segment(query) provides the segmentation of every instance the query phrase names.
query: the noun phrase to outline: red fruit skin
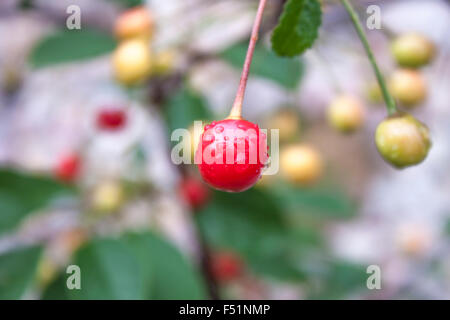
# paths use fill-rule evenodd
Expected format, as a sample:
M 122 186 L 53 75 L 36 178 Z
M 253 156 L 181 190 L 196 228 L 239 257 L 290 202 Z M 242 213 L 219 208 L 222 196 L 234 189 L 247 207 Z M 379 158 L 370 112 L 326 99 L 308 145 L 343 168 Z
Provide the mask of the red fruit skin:
M 243 273 L 243 263 L 237 255 L 232 252 L 221 252 L 213 255 L 211 261 L 211 270 L 214 277 L 217 281 L 224 283 L 232 281 L 240 277 Z
M 185 178 L 181 183 L 180 188 L 180 192 L 183 199 L 189 204 L 192 209 L 196 210 L 200 209 L 206 205 L 209 199 L 209 191 L 205 185 L 200 181 L 194 178 Z
M 65 182 L 72 182 L 78 177 L 80 170 L 80 157 L 76 154 L 68 154 L 61 157 L 55 169 L 55 174 L 57 178 Z
M 106 108 L 99 111 L 97 118 L 97 127 L 102 130 L 114 131 L 122 129 L 125 125 L 127 120 L 127 116 L 124 110 L 116 108 Z
M 257 125 L 246 120 L 240 119 L 224 119 L 205 126 L 194 158 L 203 180 L 216 189 L 229 192 L 239 192 L 247 190 L 251 187 L 258 181 L 267 162 L 268 156 L 267 138 L 265 133 L 261 132 Z M 227 164 L 227 152 L 233 156 L 228 156 L 229 162 Z

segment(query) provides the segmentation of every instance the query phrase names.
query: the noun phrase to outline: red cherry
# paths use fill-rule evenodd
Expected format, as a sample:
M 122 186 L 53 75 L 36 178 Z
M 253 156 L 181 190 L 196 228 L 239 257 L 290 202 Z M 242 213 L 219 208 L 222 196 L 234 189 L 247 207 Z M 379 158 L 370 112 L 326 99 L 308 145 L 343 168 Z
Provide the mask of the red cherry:
M 208 184 L 217 189 L 230 192 L 240 192 L 249 188 L 255 184 L 261 176 L 264 167 L 268 159 L 267 137 L 259 128 L 256 124 L 250 122 L 242 119 L 224 119 L 205 126 L 196 152 L 195 161 L 203 178 Z
M 78 177 L 80 169 L 80 157 L 76 154 L 69 154 L 62 156 L 59 160 L 55 169 L 55 174 L 57 178 L 65 182 L 72 182 Z
M 241 260 L 237 255 L 232 252 L 226 251 L 217 253 L 213 254 L 211 261 L 211 270 L 215 279 L 221 282 L 228 282 L 234 280 L 243 274 L 243 264 Z
M 185 178 L 181 183 L 180 188 L 180 192 L 182 197 L 193 209 L 197 210 L 204 206 L 208 202 L 209 198 L 209 191 L 205 185 L 200 181 L 194 178 Z
M 115 108 L 106 108 L 99 111 L 97 118 L 97 126 L 99 129 L 113 131 L 123 128 L 126 123 L 127 119 L 127 115 L 123 109 Z

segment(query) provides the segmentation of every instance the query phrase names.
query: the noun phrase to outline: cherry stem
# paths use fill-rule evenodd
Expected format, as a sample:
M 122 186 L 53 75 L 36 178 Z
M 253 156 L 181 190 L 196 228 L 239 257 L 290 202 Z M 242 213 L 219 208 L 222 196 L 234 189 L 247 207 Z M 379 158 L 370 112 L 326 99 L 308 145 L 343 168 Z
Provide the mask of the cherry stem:
M 254 22 L 250 40 L 245 60 L 243 68 L 239 85 L 234 103 L 228 118 L 237 119 L 241 119 L 242 108 L 245 92 L 254 51 L 258 37 L 261 22 L 263 13 L 267 0 L 260 0 L 255 20 Z
M 394 100 L 390 94 L 388 90 L 384 79 L 377 64 L 376 60 L 369 44 L 367 38 L 360 20 L 356 12 L 348 0 L 341 0 L 342 3 L 350 16 L 354 26 L 362 43 L 364 47 L 370 62 L 374 70 L 379 86 L 380 86 L 387 109 L 389 115 L 393 115 L 397 112 L 397 108 Z

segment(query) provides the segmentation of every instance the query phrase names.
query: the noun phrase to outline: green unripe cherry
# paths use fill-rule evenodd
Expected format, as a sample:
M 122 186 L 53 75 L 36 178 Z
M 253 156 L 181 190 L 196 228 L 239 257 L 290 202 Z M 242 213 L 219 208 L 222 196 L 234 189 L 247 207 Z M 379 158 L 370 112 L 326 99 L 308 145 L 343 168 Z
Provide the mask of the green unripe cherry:
M 415 33 L 409 33 L 401 35 L 394 40 L 391 46 L 391 49 L 394 57 L 398 64 L 403 67 L 417 68 L 427 64 L 431 61 L 433 57 L 435 52 L 435 48 L 432 42 L 425 37 L 419 34 Z
M 334 99 L 330 104 L 327 111 L 328 120 L 331 126 L 337 130 L 345 133 L 349 133 L 354 131 L 361 127 L 364 121 L 365 116 L 364 109 L 361 102 L 356 97 L 349 95 L 340 95 Z
M 384 159 L 396 167 L 401 168 L 417 164 L 423 161 L 426 157 L 431 146 L 428 127 L 409 114 L 401 114 L 387 118 L 378 125 L 375 135 L 375 140 L 378 150 Z
M 389 88 L 394 98 L 398 100 L 402 105 L 408 108 L 411 108 L 421 103 L 426 99 L 427 93 L 427 89 L 426 82 L 421 73 L 415 70 L 409 69 L 399 69 L 394 72 L 389 79 Z

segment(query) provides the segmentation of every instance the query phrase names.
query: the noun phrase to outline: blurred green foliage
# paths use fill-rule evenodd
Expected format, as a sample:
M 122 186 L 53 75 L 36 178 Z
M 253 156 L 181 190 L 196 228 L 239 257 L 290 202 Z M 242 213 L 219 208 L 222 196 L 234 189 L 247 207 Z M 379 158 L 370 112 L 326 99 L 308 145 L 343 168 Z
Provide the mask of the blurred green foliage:
M 297 58 L 285 58 L 277 56 L 273 51 L 269 50 L 263 45 L 257 45 L 254 54 L 252 62 L 251 71 L 252 75 L 260 76 L 268 79 L 288 89 L 293 89 L 297 88 L 304 72 L 304 64 Z M 221 57 L 239 70 L 241 69 L 246 55 L 248 44 L 246 43 L 239 43 L 229 48 L 221 53 Z
M 354 210 L 350 200 L 341 192 L 330 187 L 325 190 L 310 190 L 274 185 L 263 191 L 256 188 L 237 194 L 214 192 L 213 202 L 198 214 L 197 219 L 200 229 L 210 244 L 219 249 L 223 248 L 235 251 L 243 256 L 253 271 L 266 277 L 282 281 L 297 282 L 304 282 L 315 276 L 316 270 L 310 268 L 311 254 L 322 259 L 330 255 L 324 243 L 320 224 L 311 224 L 310 219 L 326 221 L 330 218 L 337 219 L 348 218 L 354 215 Z M 336 271 L 338 279 L 343 275 L 340 271 Z M 345 290 L 339 291 L 340 286 L 335 290 L 342 294 Z
M 19 4 L 19 8 L 23 10 L 27 10 L 33 8 L 33 0 L 21 0 Z
M 4 169 L 0 169 L 0 234 L 10 231 L 18 225 L 26 216 L 34 211 L 45 208 L 48 205 L 55 199 L 61 196 L 69 196 L 74 194 L 74 190 L 67 186 L 48 177 L 32 175 L 12 170 Z
M 369 291 L 366 286 L 368 275 L 362 265 L 347 262 L 342 260 L 326 258 L 315 263 L 315 269 L 311 272 L 309 280 L 311 287 L 310 294 L 307 298 L 314 299 L 333 299 L 354 298 Z
M 70 290 L 70 296 L 76 299 L 136 299 L 141 298 L 146 282 L 140 282 L 144 275 L 140 269 L 137 260 L 123 242 L 117 239 L 95 239 L 75 253 L 74 264 L 80 267 L 82 274 L 82 290 Z
M 271 189 L 272 196 L 275 197 L 286 213 L 292 213 L 312 219 L 332 219 L 337 220 L 348 219 L 354 217 L 356 213 L 356 208 L 354 202 L 337 186 L 333 187 L 328 185 L 302 188 L 280 183 Z
M 33 280 L 36 272 L 39 259 L 42 251 L 41 247 L 33 247 L 23 248 L 1 255 L 0 256 L 0 300 L 7 299 L 20 299 Z
M 450 236 L 450 219 L 448 219 L 445 225 L 444 229 L 444 233 L 449 236 Z
M 145 1 L 143 0 L 111 0 L 109 1 L 113 1 L 125 8 L 129 8 L 131 7 L 143 5 Z
M 288 56 L 290 57 L 302 54 L 304 51 L 312 46 L 318 35 L 318 30 L 321 24 L 321 6 L 317 0 L 289 0 L 285 5 L 279 23 L 272 33 L 272 48 L 279 56 Z
M 44 294 L 44 299 L 176 299 L 206 299 L 204 284 L 199 274 L 183 254 L 161 237 L 149 232 L 144 233 L 128 233 L 116 238 L 98 238 L 85 245 L 75 254 L 74 263 L 80 267 L 82 276 L 81 284 L 82 290 L 67 290 L 63 274 L 58 277 L 48 288 Z
M 184 83 L 183 83 L 181 87 L 176 90 L 168 99 L 164 107 L 164 112 L 169 132 L 172 132 L 177 129 L 182 128 L 188 129 L 192 125 L 194 121 L 208 121 L 212 119 L 212 114 L 209 108 L 208 108 L 206 100 L 200 95 Z
M 86 28 L 79 30 L 61 30 L 50 35 L 44 38 L 35 46 L 30 55 L 30 62 L 33 67 L 38 68 L 44 67 L 56 64 L 65 63 L 89 59 L 101 55 L 111 52 L 116 47 L 116 41 L 111 35 Z
M 206 295 L 204 283 L 198 272 L 182 253 L 179 252 L 176 248 L 161 237 L 153 233 L 148 232 L 140 234 L 128 234 L 125 238 L 127 244 L 139 258 L 141 267 L 145 270 L 147 265 L 151 265 L 152 274 L 151 278 L 152 282 L 152 293 L 146 298 L 157 299 L 206 299 Z

